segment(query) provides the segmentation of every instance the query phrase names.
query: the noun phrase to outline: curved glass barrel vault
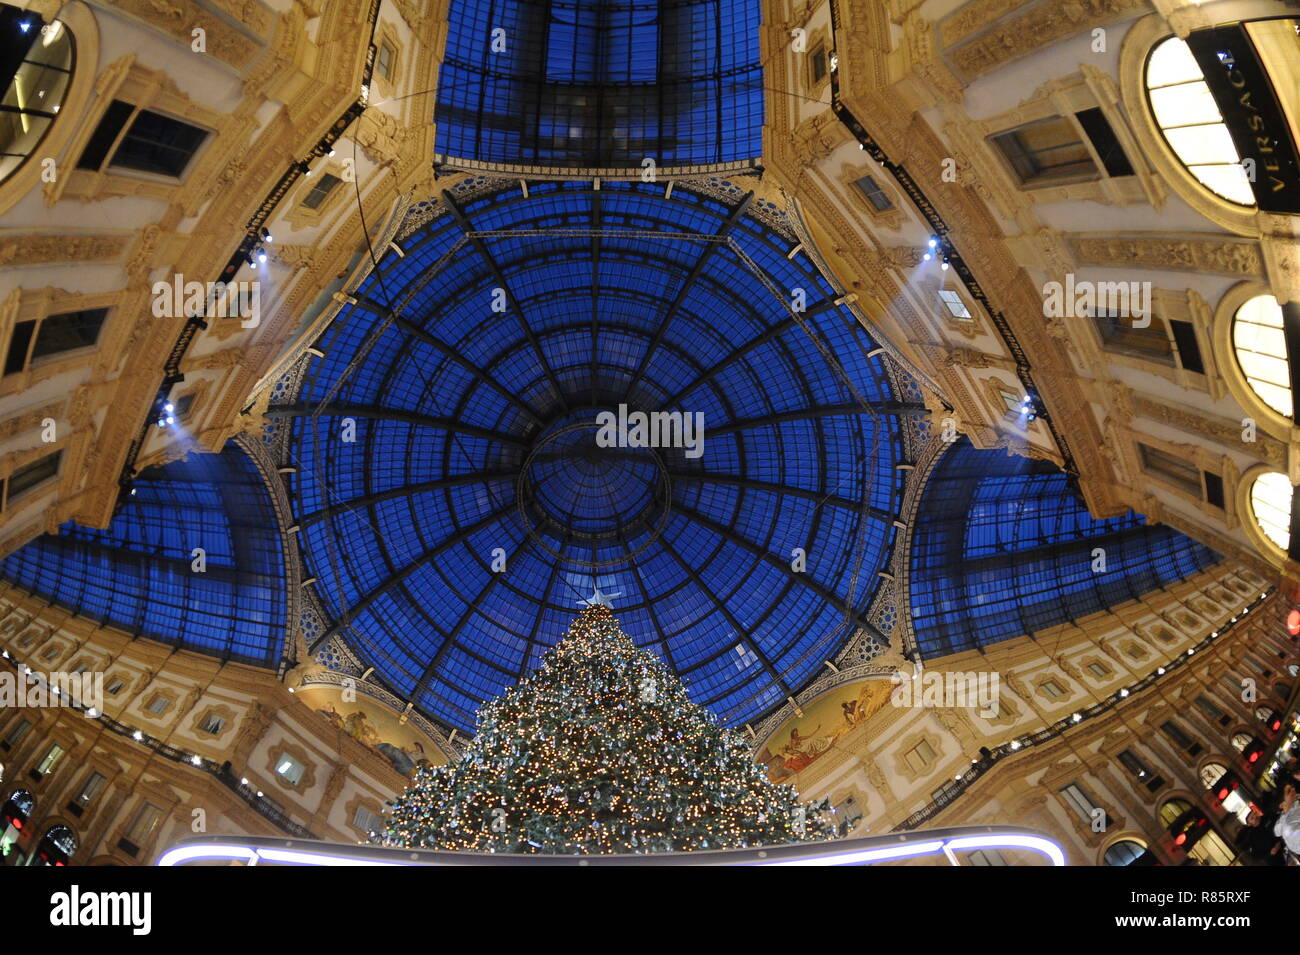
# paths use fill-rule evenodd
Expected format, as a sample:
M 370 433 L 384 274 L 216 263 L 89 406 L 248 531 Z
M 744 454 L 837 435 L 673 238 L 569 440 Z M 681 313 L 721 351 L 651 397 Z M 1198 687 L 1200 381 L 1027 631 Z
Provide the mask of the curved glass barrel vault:
M 267 487 L 246 453 L 231 442 L 221 454 L 201 454 L 142 472 L 107 529 L 99 530 L 66 523 L 57 534 L 43 535 L 0 562 L 0 576 L 61 606 L 133 634 L 222 658 L 272 668 L 280 662 L 286 631 L 285 572 L 282 545 Z M 196 572 L 194 548 L 202 548 L 205 569 Z
M 446 55 L 439 74 L 435 115 L 437 151 L 445 162 L 503 163 L 555 168 L 640 168 L 647 158 L 659 167 L 755 165 L 760 155 L 763 118 L 762 69 L 759 58 L 759 4 L 747 0 L 451 0 Z
M 977 450 L 963 437 L 948 450 L 929 477 L 914 528 L 910 556 L 910 606 L 917 643 L 923 658 L 969 650 L 1062 624 L 1110 608 L 1207 568 L 1222 559 L 1216 552 L 1164 525 L 1148 526 L 1136 512 L 1104 520 L 1093 519 L 1069 478 L 1050 464 L 993 450 Z M 1104 549 L 1105 569 L 1094 571 L 1094 548 Z
M 804 257 L 786 258 L 792 243 L 750 215 L 748 195 L 725 202 L 683 186 L 666 199 L 662 185 L 537 183 L 526 198 L 513 183 L 437 215 L 384 258 L 320 340 L 296 404 L 269 409 L 290 420 L 298 470 L 292 486 L 307 569 L 333 622 L 315 645 L 339 636 L 399 694 L 453 726 L 470 728 L 477 705 L 527 674 L 599 587 L 633 638 L 653 647 L 681 674 L 695 698 L 730 723 L 756 718 L 811 680 L 861 623 L 892 543 L 901 484 L 899 408 L 875 344 Z M 599 446 L 596 417 L 622 405 L 628 413 L 665 411 L 704 416 L 702 449 Z M 807 299 L 806 313 L 793 315 L 784 296 L 798 288 Z M 806 553 L 806 570 L 793 570 L 798 548 Z

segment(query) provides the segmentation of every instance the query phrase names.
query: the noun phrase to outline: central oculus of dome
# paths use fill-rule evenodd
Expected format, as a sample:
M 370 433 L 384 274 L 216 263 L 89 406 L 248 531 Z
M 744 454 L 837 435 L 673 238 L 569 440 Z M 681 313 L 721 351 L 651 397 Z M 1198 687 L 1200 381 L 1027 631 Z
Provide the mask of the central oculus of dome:
M 608 441 L 610 427 L 601 420 L 614 412 L 579 412 L 566 415 L 540 432 L 521 468 L 516 498 L 522 518 L 536 544 L 556 558 L 587 569 L 619 566 L 637 557 L 656 541 L 670 517 L 670 473 L 662 455 L 674 449 L 647 446 L 660 442 L 640 441 L 626 429 L 614 429 L 621 442 Z M 610 544 L 624 549 L 603 560 L 585 560 L 564 550 L 573 542 L 603 553 Z

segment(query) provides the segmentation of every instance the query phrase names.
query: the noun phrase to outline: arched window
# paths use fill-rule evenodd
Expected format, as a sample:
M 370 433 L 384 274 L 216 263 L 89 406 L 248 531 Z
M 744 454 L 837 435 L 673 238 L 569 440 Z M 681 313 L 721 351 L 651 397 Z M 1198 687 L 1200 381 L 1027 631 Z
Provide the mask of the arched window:
M 1231 743 L 1240 752 L 1245 750 L 1253 742 L 1252 737 L 1244 733 L 1237 733 L 1232 736 Z
M 1290 384 L 1289 364 L 1283 327 L 1283 311 L 1276 298 L 1270 294 L 1253 296 L 1236 309 L 1232 323 L 1232 339 L 1235 356 L 1247 383 L 1259 398 L 1280 414 L 1289 418 L 1293 416 L 1294 408 Z
M 1215 784 L 1227 771 L 1227 767 L 1221 764 L 1214 762 L 1209 762 L 1200 771 L 1199 775 L 1203 785 L 1207 789 L 1211 789 Z
M 1255 478 L 1250 489 L 1250 503 L 1255 521 L 1261 533 L 1282 551 L 1287 551 L 1290 541 L 1290 525 L 1292 505 L 1292 484 L 1283 472 L 1265 471 Z
M 1146 848 L 1139 842 L 1132 840 L 1123 840 L 1116 843 L 1106 850 L 1103 859 L 1104 866 L 1126 866 L 1132 864 L 1146 853 Z
M 0 28 L 6 40 L 0 47 L 0 80 L 6 89 L 0 105 L 0 182 L 12 174 L 35 152 L 53 124 L 67 93 L 72 74 L 74 53 L 70 31 L 59 21 L 43 23 L 40 17 L 29 11 L 6 4 L 0 6 Z
M 1185 41 L 1177 37 L 1169 37 L 1155 46 L 1147 60 L 1145 82 L 1153 116 L 1166 142 L 1182 164 L 1203 186 L 1222 198 L 1242 206 L 1255 206 L 1254 196 L 1238 152 L 1199 66 Z
M 47 830 L 32 857 L 30 864 L 37 866 L 64 866 L 68 864 L 78 847 L 77 839 L 71 830 L 62 825 L 56 825 Z
M 1163 825 L 1167 827 L 1171 825 L 1184 813 L 1192 808 L 1190 803 L 1181 799 L 1172 799 L 1165 802 L 1159 810 L 1159 817 Z

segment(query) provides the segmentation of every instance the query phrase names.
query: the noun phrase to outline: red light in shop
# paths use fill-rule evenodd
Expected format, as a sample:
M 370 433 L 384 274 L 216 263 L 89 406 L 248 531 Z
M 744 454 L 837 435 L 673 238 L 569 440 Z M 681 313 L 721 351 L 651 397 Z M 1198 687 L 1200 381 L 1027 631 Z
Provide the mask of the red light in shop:
M 1174 839 L 1175 845 L 1181 846 L 1185 843 L 1187 838 L 1186 833 L 1181 833 Z
M 1218 791 L 1217 798 L 1221 801 L 1225 799 L 1229 793 L 1229 789 L 1227 787 L 1223 787 Z
M 1286 625 L 1289 634 L 1293 636 L 1300 635 L 1300 609 L 1294 609 L 1289 612 Z
M 1274 719 L 1271 725 L 1271 730 L 1275 731 L 1279 730 L 1282 724 L 1280 719 Z
M 21 820 L 15 819 L 11 822 L 15 829 L 20 830 L 24 827 Z

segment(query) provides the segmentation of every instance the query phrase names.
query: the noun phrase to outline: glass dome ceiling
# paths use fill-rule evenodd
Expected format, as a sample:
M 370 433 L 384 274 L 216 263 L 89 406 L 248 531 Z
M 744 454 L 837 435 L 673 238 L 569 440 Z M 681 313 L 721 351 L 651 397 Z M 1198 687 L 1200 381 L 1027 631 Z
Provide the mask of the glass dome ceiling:
M 1143 516 L 1133 512 L 1103 520 L 1094 519 L 1067 476 L 1051 464 L 994 450 L 978 450 L 964 437 L 946 451 L 927 481 L 910 547 L 910 607 L 915 636 L 923 658 L 974 649 L 1078 619 L 1136 598 L 1216 564 L 1223 558 L 1215 551 L 1165 525 L 1148 526 Z M 1093 571 L 1095 547 L 1105 551 L 1105 571 Z
M 596 592 L 613 605 L 626 631 L 677 669 L 697 700 L 731 723 L 758 717 L 809 682 L 860 626 L 892 544 L 901 486 L 899 414 L 917 410 L 898 402 L 876 345 L 804 255 L 786 256 L 796 242 L 761 222 L 752 197 L 733 187 L 718 194 L 638 183 L 531 184 L 526 198 L 517 185 L 483 183 L 473 199 L 449 200 L 383 259 L 319 340 L 296 399 L 268 410 L 289 423 L 297 467 L 292 489 L 307 573 L 333 622 L 314 642 L 313 650 L 338 637 L 398 693 L 452 726 L 472 728 L 476 706 L 526 675 Z M 597 415 L 623 410 L 703 415 L 703 448 L 600 446 Z M 806 312 L 791 312 L 794 299 L 806 297 Z

